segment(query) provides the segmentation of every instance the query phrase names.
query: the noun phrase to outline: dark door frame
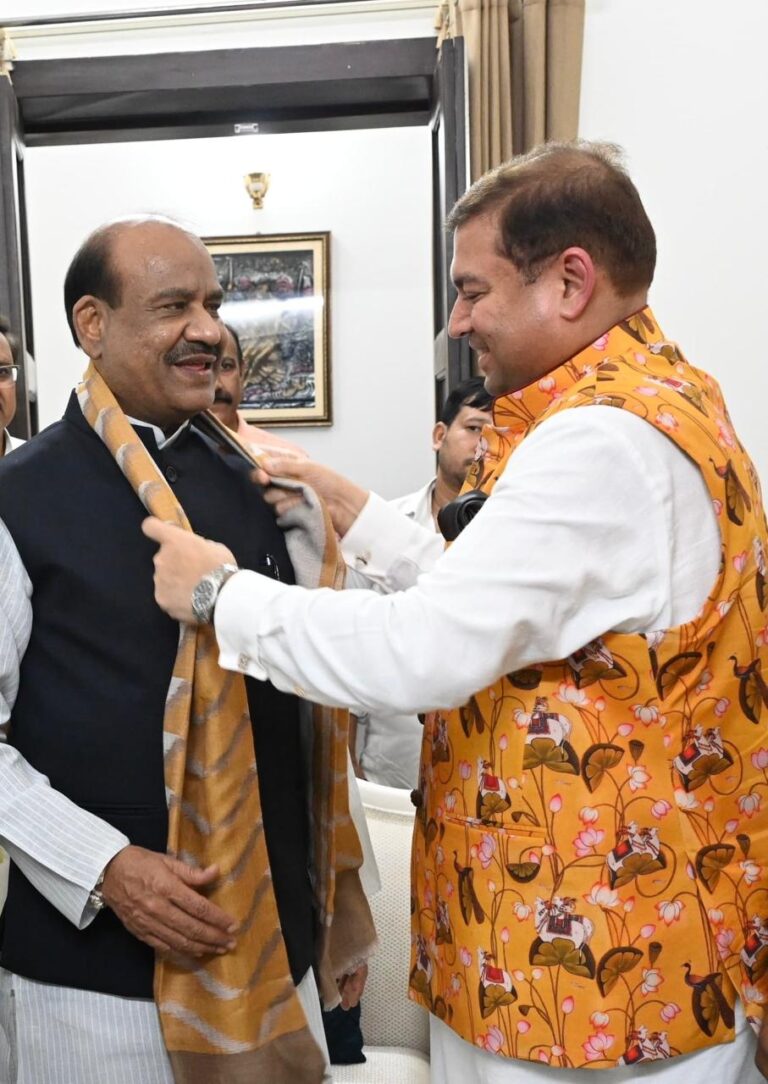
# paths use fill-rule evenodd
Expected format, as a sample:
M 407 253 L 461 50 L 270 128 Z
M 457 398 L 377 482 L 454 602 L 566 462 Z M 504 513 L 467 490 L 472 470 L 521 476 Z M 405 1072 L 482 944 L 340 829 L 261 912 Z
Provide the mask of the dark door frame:
M 11 94 L 0 99 L 0 301 L 20 327 L 26 290 L 26 348 L 32 352 L 28 288 L 29 257 L 24 236 L 25 211 L 18 164 L 24 146 L 236 135 L 240 133 L 306 131 L 430 124 L 433 138 L 435 294 L 436 335 L 439 339 L 452 303 L 447 277 L 451 251 L 442 229 L 444 212 L 466 188 L 466 156 L 464 130 L 464 56 L 462 39 L 444 42 L 438 59 L 434 37 L 393 40 L 15 62 Z M 452 344 L 443 378 L 448 391 L 467 367 L 458 344 Z M 19 410 L 13 432 L 26 437 L 36 428 L 28 407 Z M 5 121 L 14 111 L 18 117 L 11 126 Z M 27 400 L 25 382 L 20 399 Z

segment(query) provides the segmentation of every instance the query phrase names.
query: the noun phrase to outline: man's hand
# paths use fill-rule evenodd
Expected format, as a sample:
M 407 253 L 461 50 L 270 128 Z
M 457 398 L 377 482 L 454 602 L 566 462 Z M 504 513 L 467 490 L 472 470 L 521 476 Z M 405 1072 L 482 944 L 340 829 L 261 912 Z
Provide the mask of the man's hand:
M 231 551 L 223 545 L 202 538 L 175 525 L 165 523 L 155 517 L 149 517 L 142 523 L 142 532 L 161 546 L 154 558 L 155 572 L 155 597 L 159 606 L 176 620 L 193 623 L 194 619 L 191 603 L 193 590 L 203 577 L 224 563 L 236 563 Z
M 253 473 L 254 480 L 265 487 L 265 500 L 272 505 L 277 516 L 281 516 L 301 498 L 290 491 L 271 485 L 272 478 L 287 478 L 305 484 L 314 490 L 327 505 L 335 531 L 341 538 L 345 535 L 362 510 L 368 498 L 368 492 L 329 468 L 313 461 L 275 453 L 259 456 L 262 467 Z
M 233 918 L 201 895 L 201 889 L 215 881 L 219 874 L 217 865 L 198 870 L 170 857 L 129 844 L 107 864 L 101 890 L 106 903 L 131 933 L 160 953 L 179 953 L 196 957 L 225 953 L 235 947 L 233 936 L 237 928 Z
M 355 1007 L 359 1002 L 364 990 L 368 974 L 368 965 L 364 963 L 354 972 L 341 978 L 337 983 L 341 997 L 341 1006 L 346 1010 Z

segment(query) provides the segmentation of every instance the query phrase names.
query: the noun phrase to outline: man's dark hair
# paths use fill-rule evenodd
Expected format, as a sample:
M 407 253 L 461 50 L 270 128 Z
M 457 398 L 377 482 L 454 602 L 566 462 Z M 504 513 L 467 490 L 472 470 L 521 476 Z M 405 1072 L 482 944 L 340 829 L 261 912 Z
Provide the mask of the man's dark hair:
M 0 313 L 0 333 L 8 342 L 10 348 L 13 364 L 19 364 L 19 349 L 20 345 L 19 340 L 10 330 L 11 326 L 9 319 Z
M 66 274 L 64 286 L 64 302 L 69 328 L 76 346 L 80 346 L 73 318 L 73 309 L 78 300 L 88 294 L 98 298 L 114 308 L 121 303 L 121 285 L 119 276 L 111 263 L 111 250 L 115 232 L 114 223 L 96 230 L 85 240 L 76 253 L 70 264 Z
M 449 427 L 455 420 L 462 407 L 467 406 L 483 411 L 490 411 L 493 400 L 485 389 L 483 378 L 478 376 L 470 378 L 457 385 L 447 397 L 440 412 L 439 421 Z
M 239 369 L 242 373 L 244 360 L 242 348 L 238 334 L 233 327 L 229 324 L 224 323 L 223 325 L 227 332 L 231 335 L 235 345 Z
M 571 246 L 583 247 L 606 273 L 619 296 L 627 296 L 650 285 L 655 270 L 656 252 L 655 234 L 636 189 L 622 162 L 621 149 L 611 144 L 577 141 L 548 143 L 502 164 L 482 177 L 457 201 L 446 222 L 452 231 L 478 216 L 499 212 L 498 252 L 511 261 L 528 283 L 534 282 L 547 263 Z

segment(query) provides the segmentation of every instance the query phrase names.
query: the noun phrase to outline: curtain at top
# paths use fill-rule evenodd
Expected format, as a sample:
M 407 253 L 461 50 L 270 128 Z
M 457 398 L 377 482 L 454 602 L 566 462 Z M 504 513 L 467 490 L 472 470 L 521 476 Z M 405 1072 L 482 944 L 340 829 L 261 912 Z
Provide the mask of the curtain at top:
M 577 137 L 585 0 L 443 0 L 436 15 L 438 46 L 447 38 L 464 36 L 468 73 L 471 164 L 472 181 L 497 164 L 546 140 Z

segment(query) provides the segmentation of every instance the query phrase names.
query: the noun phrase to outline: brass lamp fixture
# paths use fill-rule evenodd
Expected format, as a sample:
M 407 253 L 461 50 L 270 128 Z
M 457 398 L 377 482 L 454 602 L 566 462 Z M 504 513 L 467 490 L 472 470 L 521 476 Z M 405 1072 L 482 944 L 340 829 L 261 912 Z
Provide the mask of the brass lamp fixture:
M 244 179 L 246 190 L 251 198 L 253 209 L 262 209 L 265 196 L 269 187 L 270 177 L 269 173 L 259 172 L 253 172 L 246 175 Z

